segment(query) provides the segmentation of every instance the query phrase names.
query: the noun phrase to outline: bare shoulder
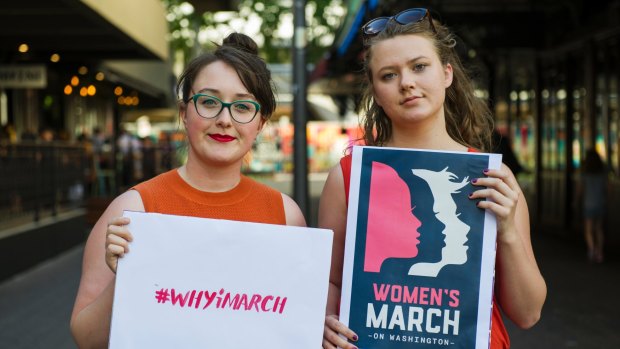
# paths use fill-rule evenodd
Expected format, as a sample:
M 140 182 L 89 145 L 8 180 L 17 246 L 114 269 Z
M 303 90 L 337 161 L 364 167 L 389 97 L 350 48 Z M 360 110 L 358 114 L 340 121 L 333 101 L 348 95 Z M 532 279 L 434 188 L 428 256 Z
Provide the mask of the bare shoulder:
M 282 197 L 285 213 L 286 221 L 286 225 L 297 226 L 307 227 L 306 221 L 301 210 L 296 202 L 286 194 L 282 193 Z
M 103 250 L 100 251 L 99 247 L 103 246 L 108 225 L 112 219 L 122 216 L 125 210 L 130 211 L 144 212 L 144 206 L 141 198 L 138 192 L 134 190 L 129 190 L 114 199 L 99 218 L 95 225 L 92 229 L 86 245 L 86 257 L 94 245 L 98 253 L 103 253 Z
M 324 185 L 322 196 L 328 194 L 342 194 L 344 197 L 344 178 L 342 172 L 341 164 L 337 164 L 331 169 L 326 180 L 325 187 Z M 337 193 L 332 193 L 333 189 L 340 189 L 335 191 Z
M 104 217 L 110 214 L 114 217 L 121 216 L 125 210 L 129 211 L 133 211 L 144 212 L 145 210 L 143 202 L 141 197 L 138 191 L 134 190 L 128 190 L 114 199 L 110 204 L 104 213 Z
M 338 164 L 331 169 L 326 181 L 320 198 L 318 224 L 322 228 L 332 229 L 337 234 L 344 230 L 346 219 L 346 209 L 347 211 L 344 183 L 344 178 L 342 172 L 341 166 Z

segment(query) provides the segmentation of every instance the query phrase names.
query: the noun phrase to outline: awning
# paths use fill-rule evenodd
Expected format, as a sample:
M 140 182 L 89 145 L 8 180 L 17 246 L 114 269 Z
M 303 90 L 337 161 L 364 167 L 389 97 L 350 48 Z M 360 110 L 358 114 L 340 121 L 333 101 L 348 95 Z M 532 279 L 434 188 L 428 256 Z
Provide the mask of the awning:
M 168 44 L 166 40 L 168 29 L 165 17 L 165 10 L 160 0 L 80 0 L 19 0 L 17 1 L 1 1 L 0 6 L 0 51 L 10 60 L 16 60 L 20 57 L 17 48 L 22 44 L 27 44 L 30 49 L 28 55 L 30 60 L 39 56 L 48 60 L 51 54 L 56 53 L 65 61 L 112 59 L 145 59 L 168 60 Z M 15 59 L 11 59 L 10 52 L 15 52 Z
M 142 92 L 157 98 L 164 98 L 162 105 L 176 107 L 175 87 L 176 79 L 172 72 L 172 68 L 168 62 L 137 60 L 105 60 L 99 65 L 99 70 L 104 72 L 109 81 L 117 83 L 122 83 Z

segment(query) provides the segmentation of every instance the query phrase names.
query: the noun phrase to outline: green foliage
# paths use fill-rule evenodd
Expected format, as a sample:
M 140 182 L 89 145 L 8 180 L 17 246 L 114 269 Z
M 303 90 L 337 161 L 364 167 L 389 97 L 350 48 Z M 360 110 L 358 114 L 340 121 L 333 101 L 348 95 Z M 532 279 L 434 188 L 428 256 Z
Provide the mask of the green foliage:
M 198 42 L 198 32 L 216 29 L 226 34 L 235 30 L 231 24 L 233 20 L 247 20 L 251 17 L 257 17 L 262 20 L 259 31 L 255 38 L 259 44 L 262 56 L 270 63 L 287 63 L 291 61 L 292 52 L 292 32 L 283 32 L 283 28 L 290 28 L 282 25 L 287 19 L 291 22 L 293 11 L 293 0 L 240 0 L 238 11 L 230 16 L 217 16 L 214 12 L 196 13 L 190 13 L 182 10 L 187 8 L 184 0 L 161 0 L 169 13 L 170 43 L 173 52 L 182 52 L 185 60 L 191 59 L 199 51 L 214 45 L 209 41 L 202 43 Z M 333 35 L 340 24 L 342 0 L 306 0 L 307 63 L 316 63 L 333 41 Z

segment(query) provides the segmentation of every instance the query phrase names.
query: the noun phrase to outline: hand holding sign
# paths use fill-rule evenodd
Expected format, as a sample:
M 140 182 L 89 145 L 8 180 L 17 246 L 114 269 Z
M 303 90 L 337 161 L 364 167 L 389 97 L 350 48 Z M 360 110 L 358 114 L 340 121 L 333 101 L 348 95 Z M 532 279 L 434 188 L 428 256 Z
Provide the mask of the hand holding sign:
M 130 219 L 127 217 L 115 217 L 108 223 L 108 227 L 106 233 L 106 253 L 105 255 L 106 263 L 115 274 L 116 272 L 118 259 L 124 256 L 125 253 L 129 252 L 129 244 L 134 238 L 126 227 L 126 225 L 130 223 Z

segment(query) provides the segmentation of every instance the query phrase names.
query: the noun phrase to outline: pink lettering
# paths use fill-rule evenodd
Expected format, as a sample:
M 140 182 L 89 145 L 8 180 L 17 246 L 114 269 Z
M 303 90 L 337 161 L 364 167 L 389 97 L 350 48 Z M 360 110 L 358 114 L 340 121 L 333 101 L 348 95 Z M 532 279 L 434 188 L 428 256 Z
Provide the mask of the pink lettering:
M 281 298 L 282 297 L 277 297 L 274 305 L 273 312 L 277 312 L 276 311 L 279 305 L 280 307 L 280 308 L 278 312 L 279 313 L 281 314 L 284 310 L 284 307 L 286 303 L 287 299 L 287 297 Z
M 174 288 L 170 290 L 171 299 L 172 305 L 176 305 L 178 302 L 181 307 L 184 307 L 190 292 L 186 292 L 184 296 L 180 293 L 176 293 L 176 291 Z
M 425 305 L 442 306 L 444 295 L 450 298 L 448 305 L 451 307 L 459 307 L 459 291 L 457 290 L 438 288 L 401 285 L 381 284 L 373 283 L 373 288 L 375 300 L 383 302 L 389 301 L 395 303 L 414 304 Z
M 403 302 L 406 303 L 410 303 L 417 304 L 418 294 L 418 287 L 414 286 L 410 293 L 409 290 L 408 286 L 404 286 L 404 293 Z
M 260 295 L 256 294 L 254 294 L 251 299 L 248 308 L 251 309 L 253 308 L 251 307 L 255 307 L 256 311 L 259 312 L 258 305 L 262 297 Z
M 375 296 L 375 300 L 380 301 L 384 301 L 388 298 L 387 297 L 390 287 L 390 285 L 381 284 L 379 289 L 377 289 L 377 284 L 373 283 L 374 292 Z
M 215 301 L 214 309 L 224 309 L 263 312 L 283 313 L 287 302 L 287 297 L 282 297 L 278 296 L 254 294 L 250 295 L 243 293 L 236 293 L 226 292 L 223 288 L 218 291 L 211 292 L 207 290 L 191 290 L 184 293 L 180 292 L 173 288 L 160 288 L 155 291 L 155 301 L 159 304 L 169 304 L 183 308 L 185 307 L 198 309 L 204 303 L 202 309 L 205 310 Z
M 460 294 L 458 290 L 451 290 L 449 294 L 449 296 L 451 300 L 448 304 L 449 306 L 454 307 L 458 307 L 459 305 L 459 296 Z
M 398 285 L 391 285 L 391 301 L 394 302 L 401 302 L 402 298 L 402 286 Z
M 248 310 L 248 302 L 247 295 L 242 293 L 240 301 L 237 304 L 234 309 L 236 310 L 240 309 L 243 305 L 244 310 Z
M 261 310 L 265 312 L 272 310 L 270 309 L 272 308 L 267 308 L 267 303 L 272 300 L 274 299 L 274 297 L 270 295 L 265 297 L 264 297 L 261 304 Z
M 427 287 L 422 287 L 420 288 L 419 303 L 417 303 L 423 305 L 427 305 L 429 304 L 428 300 L 429 296 L 429 288 Z
M 431 291 L 431 301 L 430 299 L 431 305 L 436 305 L 441 306 L 442 302 L 442 289 L 438 289 L 432 288 Z
M 227 306 L 234 309 L 238 309 L 239 308 L 238 305 L 240 296 L 239 294 L 235 294 L 235 295 L 232 299 L 230 293 L 227 293 L 223 301 L 222 308 L 226 307 Z
M 217 303 L 216 307 L 219 308 L 221 307 L 222 298 L 221 296 L 224 292 L 224 288 L 220 289 L 219 293 L 220 297 L 219 295 L 217 298 Z
M 206 298 L 207 302 L 203 308 L 203 310 L 210 306 L 211 304 L 214 300 L 216 296 L 216 292 L 209 293 L 209 292 L 205 290 L 204 293 L 204 297 Z

